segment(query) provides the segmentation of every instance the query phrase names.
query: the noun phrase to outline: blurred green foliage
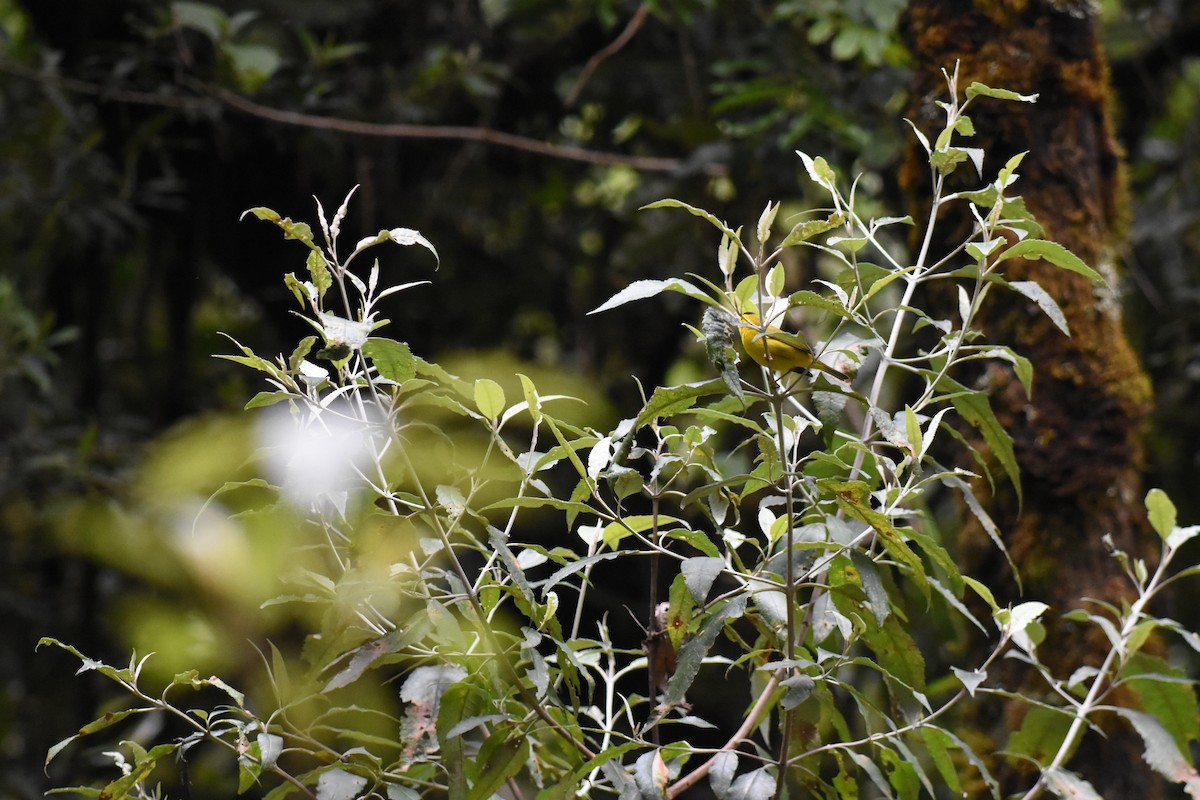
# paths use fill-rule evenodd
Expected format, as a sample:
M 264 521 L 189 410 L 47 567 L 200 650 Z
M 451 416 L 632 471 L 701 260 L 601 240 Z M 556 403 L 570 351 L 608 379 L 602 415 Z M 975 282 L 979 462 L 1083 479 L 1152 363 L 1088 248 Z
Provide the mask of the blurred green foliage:
M 538 370 L 560 376 L 568 395 L 593 386 L 592 413 L 605 420 L 607 402 L 632 398 L 631 373 L 651 384 L 702 359 L 679 317 L 623 309 L 601 327 L 584 314 L 633 278 L 667 277 L 713 256 L 688 219 L 634 213 L 639 204 L 666 196 L 698 198 L 725 219 L 751 219 L 767 197 L 806 206 L 792 148 L 823 153 L 872 193 L 891 193 L 889 171 L 906 130 L 889 122 L 903 105 L 908 68 L 893 35 L 897 1 L 756 3 L 658 0 L 628 42 L 587 73 L 588 60 L 616 40 L 639 7 L 619 0 L 500 0 L 411 4 L 263 0 L 254 4 L 0 0 L 0 409 L 8 430 L 0 439 L 0 613 L 5 623 L 0 702 L 0 793 L 40 796 L 42 755 L 80 705 L 94 702 L 89 685 L 55 692 L 63 664 L 30 663 L 37 635 L 55 635 L 117 660 L 144 635 L 125 624 L 131 609 L 222 659 L 221 635 L 259 636 L 233 624 L 255 599 L 221 586 L 219 571 L 157 534 L 171 523 L 155 516 L 155 501 L 203 491 L 243 468 L 244 443 L 236 429 L 200 418 L 153 447 L 141 475 L 129 476 L 144 444 L 168 427 L 201 411 L 235 408 L 253 393 L 246 375 L 212 358 L 223 330 L 269 353 L 294 340 L 295 328 L 275 328 L 291 300 L 277 283 L 284 246 L 270 233 L 235 221 L 244 208 L 265 203 L 297 216 L 308 209 L 296 198 L 340 196 L 350 184 L 362 184 L 355 224 L 364 236 L 396 221 L 422 230 L 443 252 L 440 280 L 393 322 L 418 353 L 445 354 L 465 374 Z M 1104 3 L 1120 126 L 1129 157 L 1134 218 L 1128 257 L 1128 324 L 1141 343 L 1160 398 L 1151 479 L 1176 497 L 1188 519 L 1200 517 L 1190 478 L 1200 466 L 1200 430 L 1191 411 L 1200 379 L 1196 262 L 1200 255 L 1200 200 L 1196 148 L 1200 6 L 1155 0 Z M 478 127 L 614 154 L 678 159 L 675 170 L 656 172 L 580 162 L 464 139 L 371 137 L 290 125 L 239 111 L 221 100 L 231 90 L 265 107 L 351 121 Z M 204 463 L 172 445 L 205 440 Z M 799 259 L 788 268 L 810 277 L 818 265 Z M 216 534 L 212 550 L 247 546 Z M 280 544 L 259 542 L 267 566 Z

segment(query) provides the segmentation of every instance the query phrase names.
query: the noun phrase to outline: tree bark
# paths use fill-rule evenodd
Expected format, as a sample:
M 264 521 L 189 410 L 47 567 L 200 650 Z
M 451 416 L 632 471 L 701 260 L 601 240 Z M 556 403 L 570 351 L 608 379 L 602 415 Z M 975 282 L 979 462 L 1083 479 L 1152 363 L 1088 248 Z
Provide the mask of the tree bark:
M 1004 274 L 1009 280 L 1035 280 L 1060 303 L 1072 334 L 1066 338 L 1031 302 L 1014 293 L 991 293 L 985 326 L 990 340 L 1006 342 L 1033 362 L 1036 373 L 1031 399 L 1009 369 L 990 367 L 984 375 L 998 418 L 1014 439 L 1024 493 L 1023 509 L 1011 488 L 998 483 L 988 505 L 1023 579 L 1024 598 L 1048 602 L 1056 616 L 1084 604 L 1085 597 L 1118 603 L 1132 593 L 1102 538 L 1134 556 L 1144 556 L 1150 539 L 1142 507 L 1143 434 L 1152 404 L 1151 387 L 1124 333 L 1117 296 L 1077 275 L 1039 261 L 1021 263 Z M 969 112 L 978 133 L 968 144 L 986 149 L 985 181 L 1014 154 L 1027 150 L 1016 188 L 1052 240 L 1058 241 L 1118 286 L 1115 246 L 1125 233 L 1128 215 L 1121 152 L 1113 137 L 1106 66 L 1086 3 L 1052 0 L 912 0 L 902 20 L 902 29 L 916 62 L 910 118 L 923 130 L 939 130 L 945 119 L 931 101 L 945 98 L 943 70 L 960 69 L 959 92 L 973 81 L 1040 97 L 1035 104 L 984 100 L 974 102 Z M 1136 735 L 1115 725 L 1119 738 L 1080 751 L 1072 762 L 1107 797 L 1155 797 Z M 1097 630 L 1053 622 L 1042 657 L 1064 678 L 1079 663 L 1097 663 L 1109 643 Z M 994 588 L 1010 583 L 1005 561 L 993 550 L 977 552 L 969 570 Z M 907 159 L 902 179 L 906 194 L 914 199 L 928 180 L 924 151 L 913 151 Z M 942 227 L 959 242 L 973 223 L 965 216 Z M 966 164 L 952 177 L 979 185 L 975 172 Z

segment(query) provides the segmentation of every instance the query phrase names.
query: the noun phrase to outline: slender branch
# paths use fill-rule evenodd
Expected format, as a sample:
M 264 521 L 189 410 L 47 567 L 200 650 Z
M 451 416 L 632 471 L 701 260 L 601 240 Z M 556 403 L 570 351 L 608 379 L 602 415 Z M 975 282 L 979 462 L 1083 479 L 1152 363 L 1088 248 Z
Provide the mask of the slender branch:
M 566 106 L 573 106 L 584 87 L 598 67 L 606 60 L 621 50 L 633 37 L 642 26 L 647 18 L 649 10 L 649 4 L 644 2 L 639 7 L 620 34 L 609 44 L 594 54 L 584 67 L 565 100 Z
M 667 792 L 667 800 L 674 800 L 705 777 L 711 770 L 720 754 L 733 750 L 742 742 L 757 725 L 762 715 L 765 711 L 782 679 L 785 670 L 781 669 L 774 673 L 760 694 L 749 714 L 735 733 L 717 752 L 698 768 L 674 783 Z
M 355 135 L 402 139 L 432 139 L 474 141 L 532 153 L 540 156 L 600 165 L 623 166 L 647 172 L 672 172 L 684 163 L 676 158 L 627 155 L 553 143 L 483 127 L 369 122 L 295 112 L 264 105 L 221 87 L 207 86 L 210 97 L 178 96 L 118 88 L 110 88 L 96 83 L 50 74 L 0 58 L 0 71 L 65 90 L 93 96 L 103 101 L 186 109 L 208 109 L 223 106 L 257 118 L 298 127 L 334 131 Z
M 1075 748 L 1078 740 L 1089 723 L 1089 717 L 1103 701 L 1118 663 L 1123 659 L 1126 645 L 1143 616 L 1144 609 L 1156 595 L 1167 573 L 1174 551 L 1167 546 L 1152 578 L 1141 591 L 1140 595 L 1131 605 L 1122 623 L 1118 641 L 1113 643 L 1091 684 L 1087 695 L 1076 707 L 1076 713 L 1067 732 L 1050 764 L 1044 767 L 1034 785 L 1022 796 L 1022 800 L 1032 800 L 1041 795 L 1046 785 L 1046 775 L 1063 767 Z

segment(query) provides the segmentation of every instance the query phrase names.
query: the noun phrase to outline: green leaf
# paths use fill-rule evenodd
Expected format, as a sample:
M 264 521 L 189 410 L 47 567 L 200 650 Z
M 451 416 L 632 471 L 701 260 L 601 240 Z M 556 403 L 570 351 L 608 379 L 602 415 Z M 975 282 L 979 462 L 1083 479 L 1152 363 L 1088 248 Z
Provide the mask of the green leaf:
M 810 179 L 832 192 L 836 190 L 836 175 L 825 159 L 820 156 L 813 158 L 800 151 L 795 151 L 803 162 Z
M 1084 276 L 1103 287 L 1108 285 L 1103 277 L 1074 254 L 1056 242 L 1038 239 L 1025 239 L 1005 249 L 996 259 L 996 263 L 1018 257 L 1030 260 L 1043 259 L 1058 267 Z
M 714 581 L 720 574 L 724 567 L 724 559 L 711 557 L 693 557 L 683 561 L 680 567 L 687 588 L 698 605 L 704 603 Z
M 275 223 L 284 231 L 285 239 L 297 240 L 315 249 L 317 247 L 313 241 L 313 233 L 311 227 L 306 223 L 292 221 L 289 217 Z
M 335 767 L 323 771 L 318 779 L 316 795 L 318 800 L 355 800 L 369 781 L 366 777 L 358 776 L 340 768 Z
M 1018 354 L 1007 346 L 992 348 L 981 353 L 981 357 L 988 358 L 994 358 L 1006 361 L 1013 366 L 1014 373 L 1018 378 L 1024 389 L 1027 397 L 1032 397 L 1033 368 L 1030 360 Z
M 1035 103 L 1039 94 L 1023 95 L 1010 90 L 993 88 L 977 81 L 971 83 L 965 91 L 966 99 L 981 95 L 997 99 Z
M 1029 299 L 1034 301 L 1064 335 L 1070 336 L 1068 323 L 1062 310 L 1053 297 L 1039 284 L 1034 281 L 1011 281 L 1006 284 Z
M 968 152 L 963 148 L 952 147 L 944 149 L 936 150 L 930 155 L 930 164 L 942 175 L 947 175 L 951 173 L 962 163 L 968 159 Z
M 788 297 L 788 307 L 805 306 L 819 309 L 849 320 L 853 320 L 853 313 L 842 304 L 834 299 L 828 298 L 808 290 L 802 290 L 794 293 Z
M 107 713 L 84 726 L 79 731 L 79 735 L 90 735 L 106 728 L 134 714 L 144 713 L 154 709 L 135 708 L 111 712 Z
M 870 507 L 869 488 L 861 481 L 844 482 L 825 478 L 816 482 L 826 496 L 833 498 L 839 507 L 850 517 L 871 526 L 876 532 L 885 550 L 894 560 L 907 567 L 926 600 L 930 595 L 930 587 L 924 566 L 919 556 L 908 546 L 887 515 Z
M 673 528 L 664 532 L 666 537 L 685 542 L 701 552 L 706 556 L 719 559 L 719 551 L 713 543 L 706 532 L 682 528 Z
M 221 41 L 229 33 L 229 18 L 225 12 L 211 4 L 181 0 L 170 4 L 173 25 L 198 31 L 214 43 Z M 266 211 L 270 209 L 260 209 Z
M 723 380 L 716 379 L 708 381 L 671 387 L 657 387 L 650 399 L 639 414 L 635 423 L 635 430 L 659 417 L 667 417 L 689 410 L 698 398 L 716 394 L 726 394 L 727 388 Z
M 607 525 L 602 532 L 602 541 L 609 547 L 615 549 L 623 538 L 635 533 L 642 533 L 655 527 L 656 523 L 661 528 L 676 524 L 681 524 L 682 521 L 674 517 L 662 515 L 631 515 L 620 519 Z
M 278 375 L 278 370 L 274 365 L 258 356 L 251 354 L 243 356 L 238 356 L 226 354 L 218 354 L 214 357 L 221 359 L 244 365 L 256 370 L 266 373 L 272 376 Z
M 1174 505 L 1167 494 L 1160 489 L 1154 488 L 1149 491 L 1145 499 L 1145 505 L 1147 509 L 1149 520 L 1153 528 L 1165 542 L 1177 525 L 1177 513 Z
M 503 731 L 497 730 L 489 738 L 481 748 L 475 762 L 484 766 L 474 781 L 467 796 L 467 800 L 489 800 L 507 780 L 519 772 L 529 756 L 529 737 L 522 735 L 518 740 L 506 739 L 493 746 L 489 746 L 493 739 L 506 736 Z
M 1198 709 L 1195 691 L 1187 682 L 1187 676 L 1185 672 L 1172 666 L 1160 657 L 1144 653 L 1135 653 L 1122 668 L 1121 675 L 1125 684 L 1135 695 L 1141 708 L 1155 717 L 1171 735 L 1181 752 L 1189 753 L 1191 742 L 1200 741 L 1200 713 Z
M 780 206 L 778 202 L 774 203 L 768 202 L 758 221 L 757 230 L 758 241 L 763 244 L 769 239 L 774 221 Z M 723 236 L 723 240 L 727 241 L 727 237 Z
M 791 247 L 802 243 L 816 236 L 845 224 L 845 215 L 839 211 L 822 220 L 809 220 L 800 222 L 795 225 L 780 245 L 782 247 Z
M 259 392 L 249 401 L 245 404 L 244 409 L 249 410 L 255 408 L 270 406 L 283 401 L 291 399 L 293 396 L 289 392 L 281 391 L 273 392 Z
M 362 354 L 372 362 L 381 377 L 402 384 L 416 376 L 416 363 L 408 345 L 388 338 L 371 337 L 362 345 Z
M 467 769 L 469 761 L 466 744 L 461 736 L 448 737 L 448 732 L 464 719 L 477 715 L 482 707 L 482 697 L 467 682 L 459 681 L 451 685 L 440 694 L 440 701 L 436 702 L 437 716 L 436 729 L 440 752 L 439 761 L 446 770 L 449 796 L 453 798 L 465 798 L 467 793 Z
M 1072 721 L 1071 714 L 1041 706 L 1035 706 L 1026 712 L 1019 729 L 1011 734 L 1004 749 L 1024 755 L 1039 763 L 1048 763 L 1052 760 L 1064 741 Z
M 332 286 L 332 277 L 325 258 L 319 250 L 311 250 L 307 260 L 307 265 L 312 281 L 318 292 L 318 298 L 322 298 L 326 290 Z
M 1115 708 L 1114 711 L 1131 723 L 1142 739 L 1145 746 L 1143 757 L 1146 763 L 1161 774 L 1174 782 L 1183 784 L 1189 795 L 1193 797 L 1200 797 L 1200 775 L 1180 750 L 1171 735 L 1155 717 L 1150 714 L 1123 708 Z
M 925 661 L 921 652 L 896 615 L 890 615 L 882 624 L 866 627 L 861 638 L 875 655 L 875 659 L 881 668 L 908 686 L 923 694 L 926 690 L 925 671 Z
M 696 678 L 703 660 L 709 653 L 726 621 L 740 618 L 745 612 L 746 599 L 744 595 L 739 595 L 726 602 L 706 619 L 694 637 L 678 651 L 676 671 L 669 680 L 664 694 L 663 703 L 669 707 L 677 705 L 682 701 L 686 692 Z
M 1104 800 L 1101 796 L 1089 782 L 1077 774 L 1060 768 L 1045 769 L 1044 776 L 1046 786 L 1057 796 L 1066 800 Z
M 953 742 L 945 732 L 936 726 L 927 724 L 920 727 L 919 732 L 929 755 L 946 787 L 956 796 L 960 796 L 962 791 L 957 769 L 950 753 Z
M 612 309 L 633 301 L 650 298 L 667 291 L 673 291 L 718 307 L 719 303 L 702 290 L 689 282 L 678 278 L 662 280 L 645 279 L 635 281 L 588 314 L 595 314 Z
M 923 436 L 918 418 L 912 408 L 906 404 L 905 407 L 905 435 L 914 458 L 924 450 L 923 441 Z
M 951 379 L 944 377 L 939 383 L 939 389 L 953 392 L 951 400 L 959 415 L 982 435 L 991 452 L 1005 471 L 1017 494 L 1019 505 L 1023 502 L 1019 468 L 1016 459 L 1012 438 L 1000 424 L 991 408 L 989 398 L 983 393 L 969 390 Z
M 494 380 L 483 378 L 476 380 L 474 387 L 474 398 L 478 410 L 486 419 L 494 421 L 505 409 L 505 394 L 503 388 Z
M 667 198 L 643 206 L 638 210 L 646 210 L 660 208 L 683 208 L 693 215 L 703 218 L 719 229 L 723 234 L 735 241 L 740 241 L 738 234 L 708 211 L 688 204 L 678 200 Z
M 520 382 L 527 409 L 535 425 L 540 425 L 542 419 L 541 402 L 535 385 L 529 377 L 519 372 L 517 376 Z
M 568 780 L 562 781 L 555 786 L 545 789 L 538 793 L 537 800 L 572 800 L 575 796 L 575 792 L 586 775 L 630 751 L 640 749 L 645 746 L 639 741 L 629 741 L 605 749 L 575 769 Z

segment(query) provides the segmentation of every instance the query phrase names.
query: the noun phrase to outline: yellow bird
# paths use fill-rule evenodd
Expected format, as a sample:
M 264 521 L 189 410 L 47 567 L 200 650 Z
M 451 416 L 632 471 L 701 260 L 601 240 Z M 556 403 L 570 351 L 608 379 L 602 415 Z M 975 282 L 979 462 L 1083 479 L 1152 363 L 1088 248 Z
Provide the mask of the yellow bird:
M 785 332 L 773 325 L 763 326 L 760 315 L 752 312 L 743 312 L 739 324 L 739 333 L 744 348 L 748 356 L 759 364 L 781 373 L 796 370 L 819 369 L 844 380 L 847 376 L 843 373 L 815 358 L 811 348 L 802 336 Z

